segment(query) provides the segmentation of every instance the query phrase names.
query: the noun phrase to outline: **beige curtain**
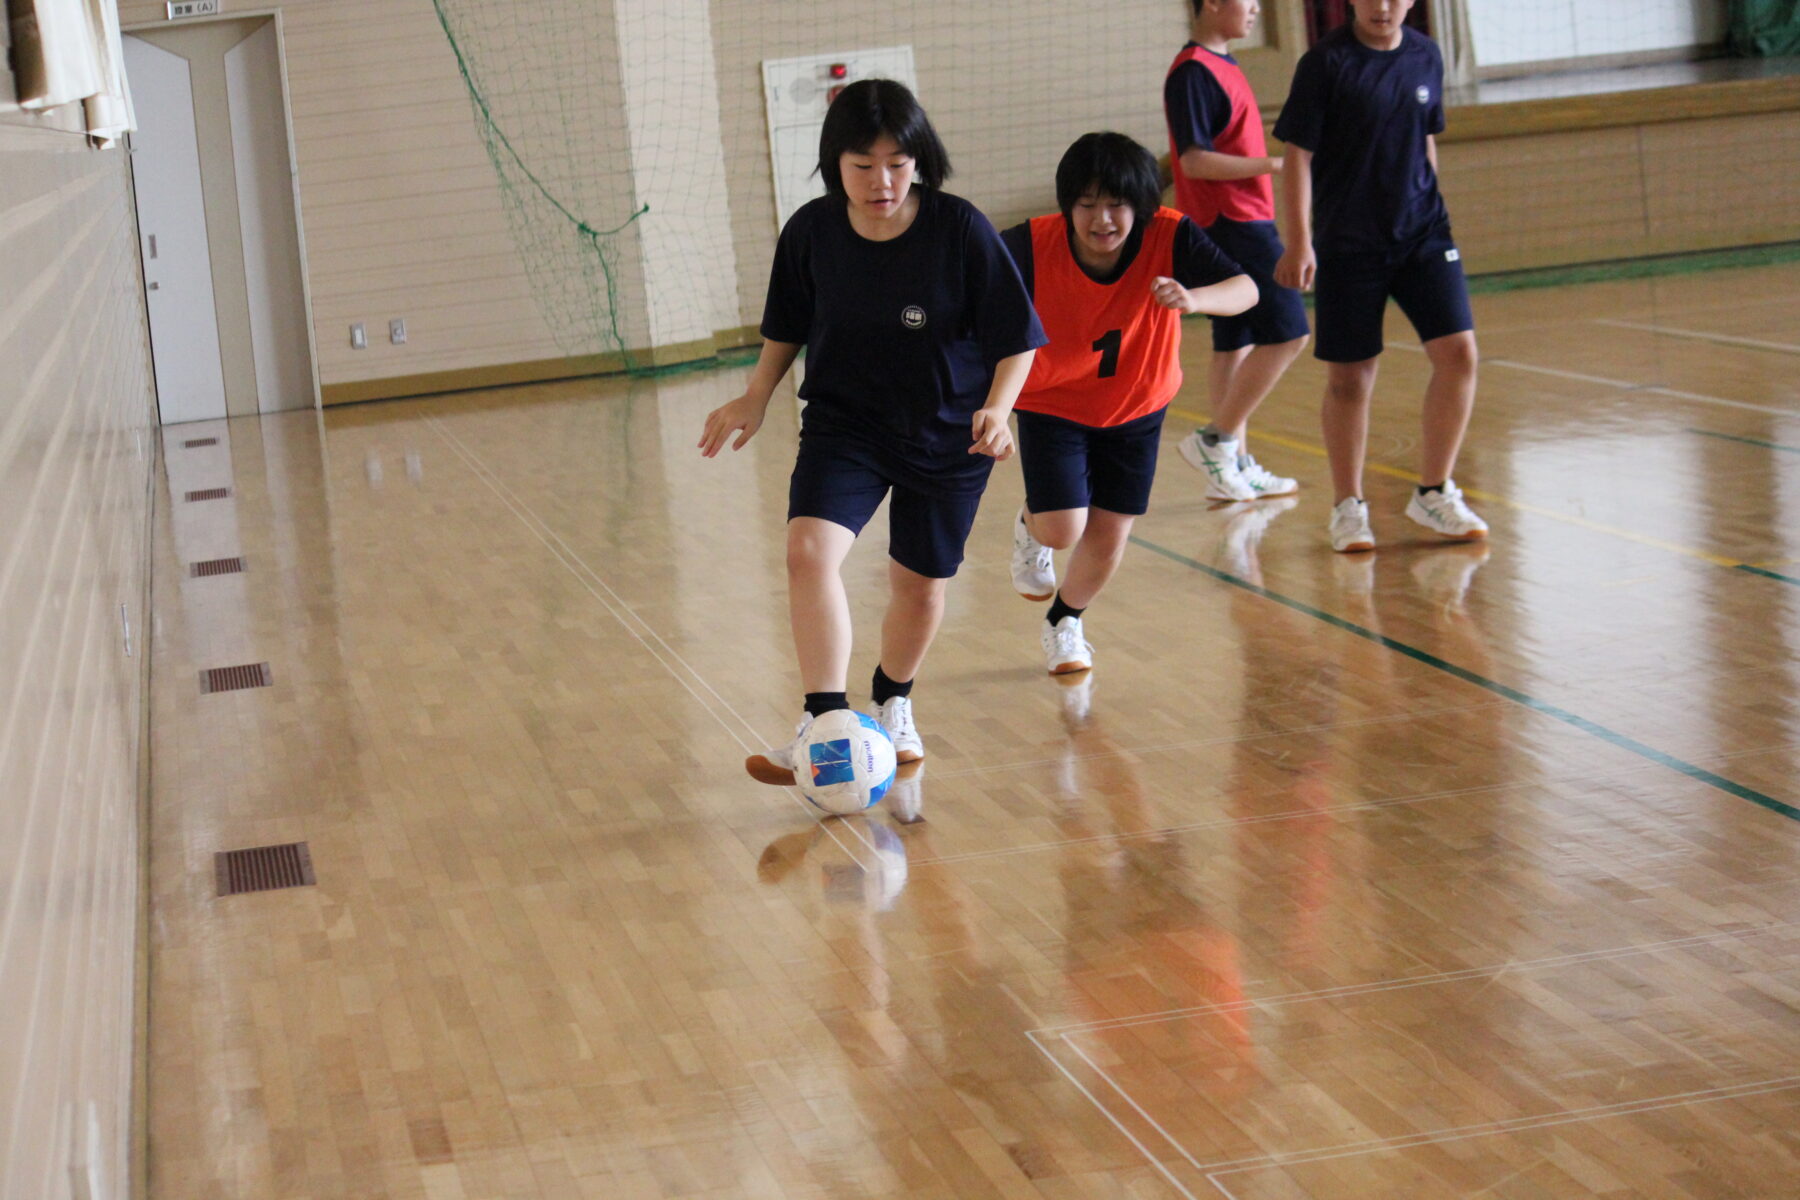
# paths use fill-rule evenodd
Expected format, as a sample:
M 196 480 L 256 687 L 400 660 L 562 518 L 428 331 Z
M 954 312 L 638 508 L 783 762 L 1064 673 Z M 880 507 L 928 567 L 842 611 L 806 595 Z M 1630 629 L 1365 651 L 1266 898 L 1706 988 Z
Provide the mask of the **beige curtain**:
M 1433 34 L 1441 49 L 1445 63 L 1445 86 L 1450 87 L 1462 86 L 1475 81 L 1476 56 L 1467 0 L 1431 0 L 1430 11 Z

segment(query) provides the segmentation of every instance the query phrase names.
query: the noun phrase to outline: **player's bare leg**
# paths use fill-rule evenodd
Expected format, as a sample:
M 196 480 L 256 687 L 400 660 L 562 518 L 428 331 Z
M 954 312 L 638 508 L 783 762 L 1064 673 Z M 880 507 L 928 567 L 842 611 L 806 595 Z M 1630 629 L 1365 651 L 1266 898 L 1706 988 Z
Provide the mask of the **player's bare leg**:
M 1249 418 L 1306 346 L 1308 338 L 1303 336 L 1284 343 L 1245 347 L 1229 352 L 1214 352 L 1209 365 L 1209 393 L 1211 400 L 1212 426 L 1222 437 L 1236 439 L 1244 446 Z
M 1448 540 L 1465 541 L 1483 538 L 1489 533 L 1487 523 L 1471 510 L 1451 477 L 1473 408 L 1479 354 L 1472 330 L 1429 340 L 1423 345 L 1432 367 L 1422 412 L 1422 442 L 1421 485 L 1409 502 L 1405 515 L 1420 525 Z
M 852 635 L 850 611 L 840 568 L 855 540 L 855 534 L 843 526 L 819 518 L 797 517 L 788 524 L 787 551 L 790 621 L 804 692 L 836 692 L 845 690 Z
M 1432 368 L 1422 409 L 1422 437 L 1421 482 L 1426 485 L 1440 484 L 1451 478 L 1473 407 L 1477 380 L 1478 351 L 1474 331 L 1465 331 L 1426 341 L 1423 346 Z
M 1370 358 L 1357 363 L 1327 363 L 1327 378 L 1322 407 L 1322 431 L 1327 451 L 1334 490 L 1334 502 L 1362 495 L 1362 477 L 1366 447 L 1370 404 L 1378 372 L 1379 358 Z
M 804 692 L 845 692 L 851 641 L 851 617 L 840 568 L 855 540 L 855 534 L 843 526 L 818 518 L 798 516 L 789 522 L 787 534 L 787 569 L 791 626 Z M 806 723 L 804 718 L 793 742 L 747 758 L 744 769 L 759 782 L 782 786 L 793 783 L 793 750 Z
M 1086 528 L 1075 545 L 1060 590 L 1064 602 L 1074 608 L 1085 609 L 1097 596 L 1116 571 L 1123 558 L 1135 518 L 1097 508 L 1087 510 Z
M 927 577 L 889 560 L 890 599 L 883 623 L 880 670 L 896 683 L 911 684 L 941 624 L 949 579 Z M 875 715 L 893 738 L 897 762 L 914 762 L 922 758 L 925 750 L 912 720 L 910 696 L 896 696 L 879 705 Z
M 1328 363 L 1326 385 L 1322 407 L 1322 427 L 1334 488 L 1334 505 L 1328 526 L 1333 551 L 1351 553 L 1373 550 L 1375 543 L 1361 489 L 1371 400 L 1378 369 L 1378 357 L 1351 363 Z

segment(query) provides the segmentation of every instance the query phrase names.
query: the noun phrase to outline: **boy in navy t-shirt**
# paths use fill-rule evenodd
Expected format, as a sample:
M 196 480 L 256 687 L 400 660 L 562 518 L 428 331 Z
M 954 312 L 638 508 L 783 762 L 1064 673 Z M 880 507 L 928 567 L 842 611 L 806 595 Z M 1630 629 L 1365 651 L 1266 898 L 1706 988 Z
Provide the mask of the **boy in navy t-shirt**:
M 1176 207 L 1197 224 L 1222 251 L 1242 265 L 1260 291 L 1257 305 L 1240 315 L 1212 318 L 1213 355 L 1209 367 L 1210 424 L 1188 434 L 1177 447 L 1185 460 L 1207 476 L 1206 496 L 1217 501 L 1251 500 L 1293 493 L 1297 481 L 1267 472 L 1247 451 L 1248 419 L 1305 346 L 1309 326 L 1300 292 L 1277 284 L 1273 275 L 1284 249 L 1275 228 L 1272 177 L 1282 171 L 1283 158 L 1268 156 L 1260 112 L 1247 78 L 1229 51 L 1230 42 L 1247 37 L 1259 12 L 1258 0 L 1193 0 L 1192 38 L 1174 59 L 1164 85 L 1164 107 L 1169 134 Z
M 1435 135 L 1444 129 L 1442 58 L 1434 41 L 1402 23 L 1414 0 L 1354 0 L 1354 21 L 1321 39 L 1301 60 L 1274 133 L 1288 145 L 1283 181 L 1288 237 L 1275 277 L 1285 286 L 1316 289 L 1314 355 L 1328 364 L 1322 423 L 1336 495 L 1329 530 L 1334 551 L 1369 551 L 1375 544 L 1361 487 L 1369 408 L 1377 373 L 1386 301 L 1391 295 L 1415 327 L 1432 367 L 1423 407 L 1421 482 L 1406 508 L 1407 517 L 1448 539 L 1467 540 L 1486 536 L 1487 524 L 1469 509 L 1451 477 L 1475 397 L 1477 353 L 1466 283 L 1437 181 Z

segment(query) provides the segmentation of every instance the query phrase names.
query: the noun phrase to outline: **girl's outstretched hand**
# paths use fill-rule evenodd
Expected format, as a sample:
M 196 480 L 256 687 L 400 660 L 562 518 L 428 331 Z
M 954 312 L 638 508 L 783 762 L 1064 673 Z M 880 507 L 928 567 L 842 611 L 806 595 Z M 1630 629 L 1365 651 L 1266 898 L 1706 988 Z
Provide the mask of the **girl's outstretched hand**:
M 730 447 L 735 451 L 741 449 L 761 426 L 766 410 L 766 403 L 757 403 L 747 393 L 714 410 L 706 417 L 701 438 L 697 444 L 704 457 L 715 457 L 732 431 L 740 431 Z

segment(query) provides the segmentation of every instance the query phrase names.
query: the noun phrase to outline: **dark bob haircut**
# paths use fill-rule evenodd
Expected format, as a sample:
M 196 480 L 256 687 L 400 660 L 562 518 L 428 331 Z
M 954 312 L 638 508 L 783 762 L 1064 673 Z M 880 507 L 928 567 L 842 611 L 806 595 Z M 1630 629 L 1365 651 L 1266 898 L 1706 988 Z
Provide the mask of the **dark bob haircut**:
M 925 112 L 909 89 L 897 81 L 867 78 L 848 85 L 830 105 L 821 131 L 818 170 L 829 194 L 840 198 L 845 196 L 839 163 L 844 153 L 865 153 L 885 134 L 914 160 L 916 181 L 931 188 L 939 188 L 952 171 L 948 156 Z
M 1160 208 L 1162 187 L 1156 160 L 1148 150 L 1127 135 L 1114 132 L 1091 132 L 1081 136 L 1067 150 L 1058 165 L 1055 180 L 1058 205 L 1066 219 L 1082 195 L 1092 192 L 1113 196 L 1131 206 L 1138 221 L 1146 220 Z

